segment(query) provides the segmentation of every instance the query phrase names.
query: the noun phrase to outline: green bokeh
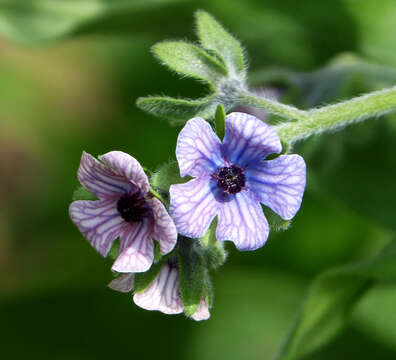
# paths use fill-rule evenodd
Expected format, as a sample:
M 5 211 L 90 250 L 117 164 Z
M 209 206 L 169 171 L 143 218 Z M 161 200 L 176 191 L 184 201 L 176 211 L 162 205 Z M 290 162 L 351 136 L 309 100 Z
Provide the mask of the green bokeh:
M 208 322 L 196 323 L 183 317 L 145 311 L 136 306 L 129 295 L 116 293 L 105 287 L 112 277 L 109 269 L 112 261 L 99 257 L 67 217 L 72 194 L 78 185 L 76 174 L 82 149 L 96 155 L 112 150 L 129 152 L 150 170 L 173 158 L 179 128 L 141 112 L 134 104 L 137 97 L 152 94 L 199 97 L 205 94 L 206 88 L 188 79 L 179 79 L 157 63 L 150 52 L 150 47 L 157 41 L 180 38 L 193 40 L 193 12 L 199 8 L 208 10 L 242 41 L 248 52 L 251 70 L 264 70 L 267 66 L 284 67 L 297 71 L 313 71 L 341 53 L 349 52 L 378 65 L 396 66 L 395 28 L 396 4 L 393 0 L 343 0 L 319 2 L 231 0 L 201 1 L 149 1 L 147 6 L 123 6 L 112 10 L 108 1 L 60 1 L 58 6 L 42 0 L 0 2 L 0 342 L 2 359 L 103 359 L 122 357 L 189 359 L 270 359 L 278 350 L 294 319 L 310 279 L 324 269 L 369 256 L 390 239 L 394 228 L 396 182 L 394 149 L 396 118 L 390 116 L 337 133 L 320 137 L 296 146 L 295 150 L 304 155 L 308 166 L 308 184 L 302 207 L 288 231 L 271 234 L 266 246 L 253 253 L 239 253 L 228 243 L 229 259 L 215 276 L 215 304 Z M 392 308 L 396 291 L 391 287 L 374 289 L 354 312 L 350 325 L 331 343 L 306 359 L 389 359 L 396 358 L 395 312 Z M 376 88 L 358 80 L 348 83 L 343 80 L 326 102 L 356 95 Z M 89 13 L 98 4 L 106 4 L 110 9 Z

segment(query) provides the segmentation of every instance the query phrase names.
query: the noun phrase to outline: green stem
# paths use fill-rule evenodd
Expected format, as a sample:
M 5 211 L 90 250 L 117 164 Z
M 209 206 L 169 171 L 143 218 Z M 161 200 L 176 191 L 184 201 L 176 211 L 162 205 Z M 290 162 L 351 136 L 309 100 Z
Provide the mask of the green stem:
M 261 97 L 248 91 L 244 90 L 239 90 L 238 93 L 237 102 L 241 105 L 246 105 L 251 106 L 265 110 L 272 114 L 278 115 L 284 118 L 291 120 L 297 120 L 302 119 L 306 117 L 306 111 L 301 110 L 293 106 L 283 104 L 275 100 L 272 100 L 268 98 Z
M 371 117 L 381 115 L 396 109 L 396 86 L 389 89 L 370 93 L 353 99 L 306 112 L 307 118 L 295 122 L 278 125 L 277 130 L 280 137 L 285 140 L 292 143 L 303 139 L 311 135 L 320 133 L 324 131 L 330 131 L 347 125 L 351 123 L 364 120 Z
M 371 117 L 381 115 L 396 110 L 396 86 L 391 88 L 371 93 L 346 101 L 307 111 L 303 111 L 291 106 L 282 104 L 276 101 L 259 97 L 260 96 L 243 91 L 239 91 L 239 101 L 245 105 L 249 105 L 266 110 L 270 113 L 278 115 L 290 120 L 296 120 L 276 126 L 276 129 L 280 137 L 287 142 L 292 143 L 306 138 L 314 134 L 318 134 L 325 131 L 331 131 L 357 121 L 361 121 Z

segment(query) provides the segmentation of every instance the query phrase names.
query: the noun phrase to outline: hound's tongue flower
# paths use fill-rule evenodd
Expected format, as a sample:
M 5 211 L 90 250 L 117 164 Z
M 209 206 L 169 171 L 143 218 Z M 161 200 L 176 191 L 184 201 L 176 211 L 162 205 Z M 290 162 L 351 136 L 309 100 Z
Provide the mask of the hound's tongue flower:
M 206 121 L 200 118 L 194 118 L 188 121 L 178 137 L 176 152 L 181 176 L 189 175 L 195 178 L 186 183 L 173 185 L 170 189 L 171 203 L 171 213 L 179 233 L 192 238 L 200 238 L 205 234 L 214 217 L 218 215 L 218 224 L 216 234 L 218 240 L 232 240 L 240 250 L 253 250 L 263 246 L 268 237 L 269 227 L 260 204 L 266 205 L 286 220 L 293 218 L 300 206 L 306 182 L 306 171 L 304 159 L 298 155 L 281 155 L 271 160 L 266 160 L 268 155 L 281 152 L 282 148 L 278 135 L 272 128 L 253 116 L 242 113 L 232 113 L 225 118 L 225 135 L 223 144 Z
M 79 229 L 97 251 L 106 257 L 115 239 L 120 238 L 120 252 L 113 266 L 113 270 L 120 272 L 143 272 L 149 269 L 153 261 L 153 237 L 159 242 L 161 254 L 168 254 L 176 245 L 177 235 L 175 225 L 161 202 L 149 194 L 149 183 L 147 177 L 138 161 L 128 154 L 118 151 L 113 151 L 99 157 L 102 162 L 98 161 L 89 154 L 83 153 L 78 173 L 78 177 L 82 185 L 100 200 L 95 201 L 81 200 L 73 202 L 70 207 L 70 216 Z

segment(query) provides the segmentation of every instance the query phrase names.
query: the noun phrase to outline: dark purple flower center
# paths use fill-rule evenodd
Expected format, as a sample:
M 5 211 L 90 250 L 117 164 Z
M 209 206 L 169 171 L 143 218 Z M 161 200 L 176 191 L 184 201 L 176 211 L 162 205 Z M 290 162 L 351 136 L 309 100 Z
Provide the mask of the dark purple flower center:
M 121 196 L 117 203 L 117 209 L 123 219 L 128 222 L 139 222 L 143 220 L 143 218 L 150 217 L 152 214 L 152 209 L 147 203 L 141 191 L 139 189 L 133 193 L 129 194 L 125 194 Z
M 167 260 L 168 265 L 172 268 L 176 268 L 177 270 L 178 266 L 178 259 L 176 255 L 175 255 L 171 257 Z
M 233 166 L 223 167 L 219 168 L 218 172 L 214 176 L 218 183 L 218 185 L 223 191 L 228 193 L 233 194 L 240 192 L 244 187 L 246 183 L 246 178 L 243 169 L 237 165 L 231 165 Z

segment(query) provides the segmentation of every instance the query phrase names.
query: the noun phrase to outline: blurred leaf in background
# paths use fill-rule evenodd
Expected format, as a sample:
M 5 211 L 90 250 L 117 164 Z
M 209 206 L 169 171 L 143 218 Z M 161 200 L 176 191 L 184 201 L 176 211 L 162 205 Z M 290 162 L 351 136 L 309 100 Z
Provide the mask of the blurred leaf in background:
M 147 15 L 157 8 L 178 3 L 185 2 L 186 0 L 80 0 L 60 0 L 55 2 L 47 0 L 17 0 L 15 1 L 3 0 L 0 3 L 0 30 L 5 36 L 14 41 L 29 44 L 36 44 L 68 37 L 84 31 L 84 27 L 91 27 L 86 32 L 92 32 L 96 27 L 101 31 L 107 29 L 102 27 L 102 23 L 109 20 L 120 20 L 121 17 L 132 19 L 143 15 Z

